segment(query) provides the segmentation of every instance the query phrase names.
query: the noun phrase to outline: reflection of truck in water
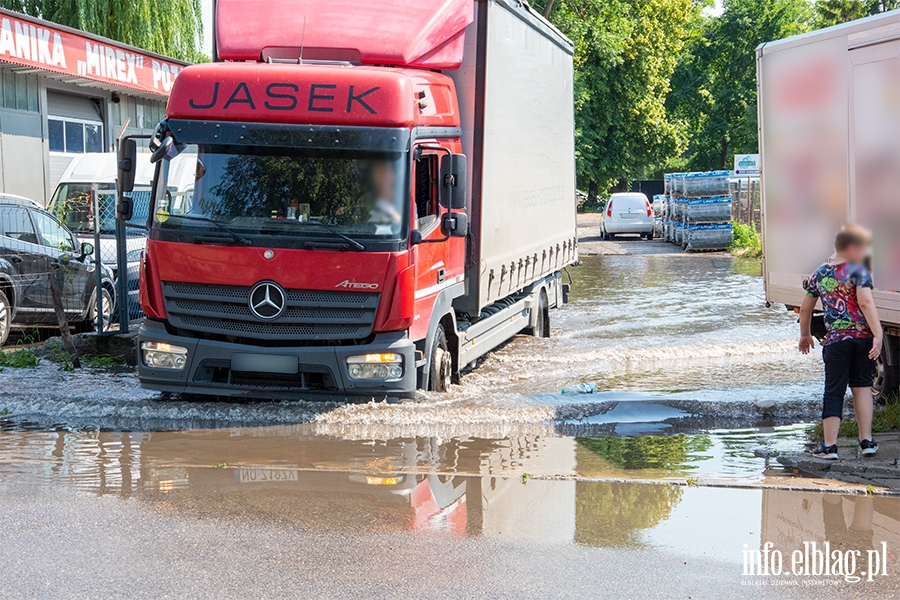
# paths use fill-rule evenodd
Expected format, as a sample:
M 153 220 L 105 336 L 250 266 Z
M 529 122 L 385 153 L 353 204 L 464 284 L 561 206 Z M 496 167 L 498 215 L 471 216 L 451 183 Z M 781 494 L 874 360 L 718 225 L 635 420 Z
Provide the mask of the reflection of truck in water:
M 140 329 L 140 380 L 145 387 L 162 391 L 273 397 L 315 393 L 370 397 L 413 397 L 417 387 L 440 391 L 480 357 L 523 330 L 548 336 L 549 310 L 565 301 L 560 270 L 576 261 L 572 43 L 526 4 L 507 0 L 438 0 L 414 6 L 345 0 L 269 2 L 265 15 L 250 0 L 219 0 L 216 13 L 218 58 L 227 62 L 187 67 L 176 80 L 163 121 L 151 146 L 159 160 L 146 257 L 142 269 L 142 306 L 148 317 Z M 196 177 L 196 187 L 182 199 L 166 191 L 173 169 L 186 162 Z
M 900 235 L 900 106 L 896 94 L 900 61 L 900 12 L 893 12 L 762 45 L 758 50 L 759 112 L 762 176 L 764 272 L 767 300 L 797 310 L 804 296 L 803 282 L 833 252 L 832 241 L 842 222 L 856 222 L 874 231 L 872 266 L 875 288 L 874 295 L 886 334 L 873 392 L 878 398 L 897 391 L 900 379 Z M 814 321 L 814 334 L 824 336 L 824 323 L 819 315 Z

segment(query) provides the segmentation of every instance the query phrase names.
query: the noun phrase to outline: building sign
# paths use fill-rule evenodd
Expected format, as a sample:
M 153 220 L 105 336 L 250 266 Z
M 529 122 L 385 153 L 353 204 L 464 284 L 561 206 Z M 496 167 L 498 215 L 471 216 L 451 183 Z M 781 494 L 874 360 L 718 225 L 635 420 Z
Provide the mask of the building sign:
M 78 35 L 67 30 L 54 28 L 47 22 L 26 20 L 0 13 L 0 62 L 7 62 L 62 74 L 84 78 L 106 84 L 128 88 L 146 93 L 167 96 L 172 88 L 175 78 L 182 69 L 182 65 L 139 53 L 125 47 L 99 41 Z
M 760 154 L 736 154 L 734 158 L 734 174 L 737 176 L 756 176 L 760 175 Z

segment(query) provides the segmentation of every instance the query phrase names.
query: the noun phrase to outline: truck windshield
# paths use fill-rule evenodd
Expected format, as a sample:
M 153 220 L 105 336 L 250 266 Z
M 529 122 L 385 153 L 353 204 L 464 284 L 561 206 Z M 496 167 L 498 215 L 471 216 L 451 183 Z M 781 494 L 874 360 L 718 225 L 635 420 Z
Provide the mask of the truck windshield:
M 196 231 L 201 234 L 222 233 L 222 225 L 235 234 L 252 239 L 254 235 L 306 240 L 315 238 L 338 242 L 399 239 L 406 228 L 406 154 L 399 152 L 381 153 L 288 148 L 202 145 L 188 147 L 180 154 L 162 164 L 153 225 L 160 230 Z M 265 244 L 278 245 L 277 240 L 267 239 Z

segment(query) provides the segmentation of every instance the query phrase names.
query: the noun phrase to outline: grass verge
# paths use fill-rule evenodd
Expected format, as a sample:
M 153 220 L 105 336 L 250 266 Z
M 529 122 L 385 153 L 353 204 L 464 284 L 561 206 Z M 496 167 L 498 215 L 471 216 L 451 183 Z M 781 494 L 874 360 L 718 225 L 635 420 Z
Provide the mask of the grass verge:
M 23 348 L 24 349 L 15 350 L 8 352 L 4 352 L 0 351 L 0 368 L 6 367 L 15 368 L 33 368 L 38 366 L 40 360 L 31 349 Z
M 887 400 L 884 406 L 876 407 L 873 416 L 872 433 L 881 433 L 893 431 L 900 431 L 900 398 L 894 397 Z M 842 420 L 839 429 L 839 437 L 858 438 L 858 424 L 854 418 Z M 814 428 L 810 430 L 809 437 L 814 441 L 822 441 L 824 437 L 822 425 L 820 421 Z
M 734 234 L 734 240 L 729 249 L 732 254 L 739 257 L 750 258 L 762 258 L 762 251 L 761 238 L 759 234 L 753 226 L 737 222 L 733 222 Z

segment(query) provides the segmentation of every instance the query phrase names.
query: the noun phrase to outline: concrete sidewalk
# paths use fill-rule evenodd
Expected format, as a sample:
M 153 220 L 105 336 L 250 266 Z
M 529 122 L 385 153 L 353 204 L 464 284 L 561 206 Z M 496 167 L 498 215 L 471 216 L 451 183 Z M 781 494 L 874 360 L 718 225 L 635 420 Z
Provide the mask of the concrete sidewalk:
M 863 457 L 859 452 L 857 439 L 843 438 L 838 439 L 839 460 L 825 460 L 814 457 L 811 453 L 799 455 L 777 457 L 778 462 L 788 468 L 796 469 L 800 474 L 838 480 L 850 483 L 877 486 L 900 492 L 900 438 L 897 431 L 873 435 L 879 446 L 877 455 L 870 457 Z

